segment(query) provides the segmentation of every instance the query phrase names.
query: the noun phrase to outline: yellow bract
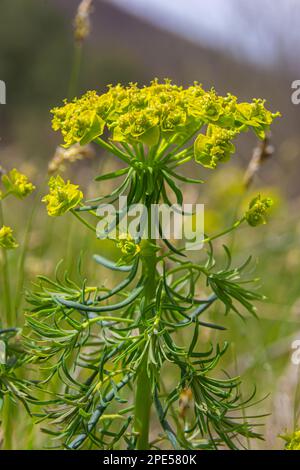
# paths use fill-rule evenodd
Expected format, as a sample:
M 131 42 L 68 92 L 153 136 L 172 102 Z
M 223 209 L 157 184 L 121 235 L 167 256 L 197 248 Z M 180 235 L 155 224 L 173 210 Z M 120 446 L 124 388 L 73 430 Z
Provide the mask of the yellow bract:
M 70 181 L 65 182 L 62 177 L 58 175 L 50 178 L 48 185 L 50 190 L 49 194 L 43 197 L 42 202 L 47 203 L 47 211 L 50 216 L 59 216 L 63 214 L 77 206 L 82 201 L 83 197 L 83 193 L 79 190 L 79 186 L 70 183 Z

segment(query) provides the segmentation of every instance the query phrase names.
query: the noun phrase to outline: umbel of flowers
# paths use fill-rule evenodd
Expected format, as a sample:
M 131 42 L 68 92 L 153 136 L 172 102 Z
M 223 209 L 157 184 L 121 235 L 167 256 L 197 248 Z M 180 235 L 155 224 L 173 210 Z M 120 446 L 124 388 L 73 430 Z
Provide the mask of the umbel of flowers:
M 219 162 L 227 161 L 235 149 L 232 142 L 237 135 L 251 128 L 261 140 L 277 115 L 266 109 L 264 100 L 256 99 L 249 103 L 239 103 L 236 97 L 230 94 L 224 97 L 218 95 L 215 90 L 206 91 L 197 83 L 185 89 L 166 80 L 164 84 L 154 80 L 150 85 L 139 88 L 137 84 L 109 86 L 106 93 L 99 95 L 93 90 L 71 102 L 65 101 L 64 106 L 53 109 L 53 129 L 62 131 L 66 147 L 76 143 L 84 144 L 101 138 L 107 130 L 110 141 L 129 145 L 143 144 L 157 149 L 156 158 L 162 157 L 167 144 L 181 145 L 194 136 L 194 157 L 197 162 L 209 168 L 215 168 Z M 205 133 L 199 132 L 206 127 Z
M 53 109 L 53 128 L 62 132 L 65 147 L 74 147 L 95 142 L 120 158 L 129 165 L 116 176 L 128 173 L 123 189 L 128 187 L 130 182 L 132 203 L 151 198 L 152 202 L 157 202 L 162 194 L 164 201 L 169 203 L 164 186 L 170 187 L 175 193 L 178 203 L 183 201 L 172 181 L 176 179 L 191 183 L 198 183 L 203 181 L 182 177 L 173 171 L 177 167 L 193 159 L 206 168 L 215 169 L 219 163 L 227 162 L 235 151 L 234 140 L 238 135 L 251 129 L 262 140 L 278 113 L 273 113 L 265 108 L 265 100 L 255 99 L 249 103 L 245 102 L 239 103 L 236 97 L 230 94 L 219 96 L 214 89 L 207 91 L 197 82 L 187 88 L 175 85 L 168 79 L 162 84 L 156 79 L 148 86 L 140 87 L 134 82 L 125 87 L 120 84 L 108 86 L 108 91 L 100 95 L 95 91 L 90 91 L 82 96 Z M 50 193 L 42 199 L 47 205 L 49 215 L 57 216 L 75 208 L 83 200 L 83 195 L 78 186 L 65 181 L 58 175 L 49 180 Z M 248 222 L 251 227 L 266 223 L 266 216 L 272 204 L 272 200 L 258 196 L 249 203 L 249 208 L 242 220 Z M 123 240 L 119 241 L 119 247 L 125 241 L 122 233 Z
M 214 449 L 224 445 L 232 449 L 240 448 L 244 438 L 260 438 L 245 413 L 249 399 L 242 404 L 239 395 L 240 378 L 212 376 L 228 345 L 211 347 L 201 344 L 199 333 L 204 327 L 223 331 L 222 325 L 213 323 L 204 317 L 215 302 L 219 311 L 256 314 L 253 302 L 264 298 L 251 288 L 244 272 L 248 263 L 232 268 L 232 258 L 227 247 L 228 262 L 225 267 L 217 267 L 213 249 L 213 240 L 226 234 L 246 222 L 253 227 L 265 223 L 272 201 L 259 195 L 250 202 L 248 210 L 230 227 L 204 240 L 208 250 L 197 263 L 189 260 L 185 251 L 164 238 L 159 242 L 149 237 L 140 241 L 121 231 L 115 243 L 121 258 L 115 262 L 98 254 L 94 255 L 95 262 L 124 276 L 120 283 L 111 288 L 101 285 L 89 286 L 85 280 L 78 284 L 65 276 L 54 281 L 42 277 L 39 288 L 27 296 L 32 309 L 27 316 L 28 335 L 27 346 L 33 361 L 49 364 L 49 380 L 55 373 L 63 385 L 55 396 L 49 396 L 50 409 L 39 415 L 52 424 L 50 432 L 68 448 L 114 448 L 147 449 L 165 445 L 181 449 Z M 53 109 L 53 129 L 62 133 L 65 147 L 96 143 L 126 164 L 122 169 L 95 177 L 96 181 L 122 178 L 121 183 L 109 194 L 84 202 L 80 188 L 58 176 L 50 178 L 50 193 L 43 198 L 50 216 L 59 216 L 69 211 L 95 233 L 99 217 L 96 209 L 101 202 L 112 203 L 121 195 L 126 195 L 128 204 L 143 203 L 150 212 L 152 204 L 163 202 L 170 206 L 173 195 L 180 206 L 184 199 L 179 182 L 190 184 L 204 183 L 201 179 L 184 176 L 177 171 L 180 166 L 191 160 L 213 170 L 228 160 L 235 151 L 234 141 L 239 134 L 251 130 L 262 140 L 277 115 L 266 109 L 264 100 L 256 99 L 249 103 L 239 102 L 233 95 L 219 96 L 213 88 L 206 92 L 198 82 L 187 88 L 155 80 L 148 86 L 140 87 L 136 84 L 110 86 L 103 95 L 93 91 Z M 166 383 L 161 368 L 170 363 L 177 371 L 177 384 Z M 150 442 L 149 433 L 154 411 L 162 428 L 162 434 Z M 189 343 L 178 347 L 177 334 L 186 328 L 193 328 Z M 119 213 L 113 225 L 119 225 L 123 213 Z M 202 298 L 199 292 L 209 291 Z M 189 417 L 186 411 L 189 407 L 192 411 Z M 109 237 L 110 225 L 105 231 Z

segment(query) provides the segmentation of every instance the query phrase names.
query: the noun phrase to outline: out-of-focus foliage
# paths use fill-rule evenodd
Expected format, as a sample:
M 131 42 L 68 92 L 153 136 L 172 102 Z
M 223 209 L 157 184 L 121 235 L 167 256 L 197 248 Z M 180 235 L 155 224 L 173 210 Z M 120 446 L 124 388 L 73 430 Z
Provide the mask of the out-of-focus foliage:
M 30 113 L 38 111 L 44 106 L 56 100 L 58 92 L 62 93 L 67 87 L 70 70 L 70 53 L 72 46 L 71 38 L 66 44 L 67 35 L 66 34 L 67 22 L 51 4 L 51 2 L 31 0 L 16 0 L 12 2 L 8 0 L 1 0 L 1 17 L 0 40 L 1 45 L 0 62 L 1 77 L 7 84 L 9 105 L 7 111 L 11 117 L 16 117 L 15 113 L 20 111 Z

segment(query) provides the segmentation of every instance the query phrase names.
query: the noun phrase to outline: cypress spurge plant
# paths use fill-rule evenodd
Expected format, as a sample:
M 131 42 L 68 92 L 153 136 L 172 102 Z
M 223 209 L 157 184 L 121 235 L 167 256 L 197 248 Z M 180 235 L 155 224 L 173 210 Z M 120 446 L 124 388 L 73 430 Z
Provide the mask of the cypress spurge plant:
M 49 422 L 44 428 L 54 439 L 54 445 L 72 449 L 92 448 L 109 449 L 141 449 L 173 447 L 177 449 L 216 449 L 222 446 L 232 449 L 242 448 L 247 439 L 261 437 L 247 416 L 247 408 L 252 402 L 249 396 L 242 404 L 239 395 L 240 378 L 221 373 L 217 366 L 227 348 L 228 344 L 207 346 L 201 342 L 201 329 L 208 328 L 222 330 L 224 326 L 207 321 L 208 310 L 215 302 L 219 313 L 255 314 L 253 303 L 263 297 L 250 287 L 244 273 L 247 265 L 232 268 L 229 250 L 225 249 L 228 260 L 226 267 L 218 267 L 214 258 L 213 240 L 245 224 L 256 226 L 266 221 L 266 216 L 272 201 L 258 196 L 249 204 L 249 210 L 231 227 L 224 228 L 220 234 L 205 237 L 203 243 L 208 249 L 196 254 L 202 261 L 190 260 L 187 252 L 162 236 L 160 240 L 154 240 L 149 230 L 148 236 L 134 238 L 118 229 L 127 209 L 134 204 L 142 203 L 147 209 L 149 221 L 153 204 L 165 203 L 170 206 L 173 195 L 180 206 L 184 201 L 179 183 L 196 184 L 203 183 L 200 179 L 183 176 L 177 168 L 192 160 L 207 168 L 215 169 L 235 153 L 234 140 L 240 133 L 252 130 L 262 140 L 276 115 L 266 109 L 262 99 L 240 104 L 233 95 L 219 96 L 214 89 L 207 92 L 197 83 L 185 89 L 168 81 L 160 83 L 156 79 L 148 86 L 140 88 L 135 84 L 110 86 L 102 96 L 92 91 L 53 110 L 53 128 L 62 132 L 66 146 L 94 142 L 125 164 L 121 170 L 95 177 L 97 181 L 121 178 L 121 182 L 111 193 L 85 202 L 79 187 L 58 177 L 52 177 L 49 183 L 50 191 L 44 199 L 50 216 L 58 216 L 70 211 L 90 230 L 96 233 L 97 209 L 100 204 L 113 203 L 122 195 L 127 195 L 127 206 L 117 212 L 115 220 L 97 233 L 98 237 L 110 236 L 116 228 L 114 238 L 121 257 L 116 263 L 98 254 L 94 255 L 95 262 L 121 275 L 123 280 L 110 288 L 104 287 L 99 278 L 96 285 L 89 285 L 87 279 L 75 283 L 66 273 L 53 280 L 40 276 L 35 291 L 27 295 L 32 308 L 27 314 L 26 346 L 33 359 L 49 372 L 41 387 L 56 374 L 63 385 L 54 393 L 49 391 L 49 399 L 36 414 L 39 420 Z M 156 413 L 161 429 L 154 426 L 152 419 Z M 173 369 L 168 381 L 168 365 Z

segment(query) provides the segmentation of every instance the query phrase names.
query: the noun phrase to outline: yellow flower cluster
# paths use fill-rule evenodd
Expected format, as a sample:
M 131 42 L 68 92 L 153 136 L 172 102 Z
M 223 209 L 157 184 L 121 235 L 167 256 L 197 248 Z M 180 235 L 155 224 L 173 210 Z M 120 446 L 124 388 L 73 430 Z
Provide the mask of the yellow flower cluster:
M 269 210 L 273 204 L 273 200 L 270 198 L 263 198 L 259 195 L 250 202 L 249 206 L 249 210 L 246 212 L 245 217 L 246 220 L 250 226 L 254 227 L 258 225 L 266 223 L 266 216 Z
M 141 249 L 139 244 L 134 241 L 130 235 L 131 234 L 120 234 L 117 240 L 117 247 L 121 250 L 122 254 L 122 259 L 121 257 L 120 263 L 123 264 L 131 263 L 136 256 L 140 253 Z
M 98 111 L 99 99 L 98 95 L 94 92 L 88 92 L 81 98 L 69 103 L 65 102 L 64 106 L 53 110 L 54 117 L 52 122 L 53 128 L 56 131 L 60 129 L 64 138 L 66 147 L 79 142 L 83 145 L 91 141 L 103 133 L 105 124 Z
M 0 247 L 6 249 L 13 249 L 18 247 L 18 243 L 16 241 L 13 236 L 13 232 L 11 228 L 7 226 L 3 226 L 0 230 Z
M 232 130 L 225 129 L 214 125 L 208 125 L 206 136 L 203 134 L 199 134 L 194 143 L 194 150 L 195 160 L 200 163 L 205 167 L 213 169 L 215 168 L 219 162 L 225 162 L 230 159 L 231 154 L 235 152 L 235 147 L 231 142 L 237 132 Z
M 44 196 L 42 202 L 46 203 L 49 216 L 59 216 L 67 212 L 77 206 L 82 201 L 83 197 L 83 193 L 79 190 L 77 185 L 71 184 L 70 181 L 65 182 L 60 175 L 51 177 L 48 184 L 50 191 L 48 195 Z
M 12 169 L 9 173 L 2 175 L 2 182 L 7 192 L 1 197 L 11 194 L 21 199 L 25 198 L 35 190 L 35 186 L 28 180 L 27 176 L 21 173 L 16 169 Z
M 139 88 L 136 84 L 109 86 L 106 93 L 99 95 L 94 91 L 90 91 L 81 97 L 69 102 L 65 101 L 63 107 L 57 107 L 52 110 L 53 116 L 53 128 L 62 132 L 66 147 L 78 142 L 85 144 L 94 140 L 102 135 L 107 127 L 112 140 L 132 144 L 139 142 L 151 146 L 156 145 L 161 137 L 168 141 L 194 136 L 205 125 L 213 125 L 213 134 L 218 136 L 217 151 L 214 145 L 210 143 L 210 148 L 213 154 L 209 160 L 220 161 L 224 160 L 220 156 L 220 149 L 224 148 L 227 154 L 229 137 L 228 133 L 222 134 L 222 130 L 234 131 L 233 136 L 250 128 L 262 139 L 273 120 L 279 114 L 274 114 L 266 109 L 264 101 L 254 99 L 252 103 L 238 103 L 237 98 L 229 94 L 224 97 L 218 95 L 215 90 L 205 91 L 198 82 L 187 88 L 172 84 L 168 79 L 163 84 L 154 79 L 150 85 Z M 197 162 L 207 161 L 209 150 L 205 145 L 206 157 L 199 156 L 199 146 L 202 147 L 198 140 Z M 221 141 L 223 135 L 225 140 L 224 147 Z

